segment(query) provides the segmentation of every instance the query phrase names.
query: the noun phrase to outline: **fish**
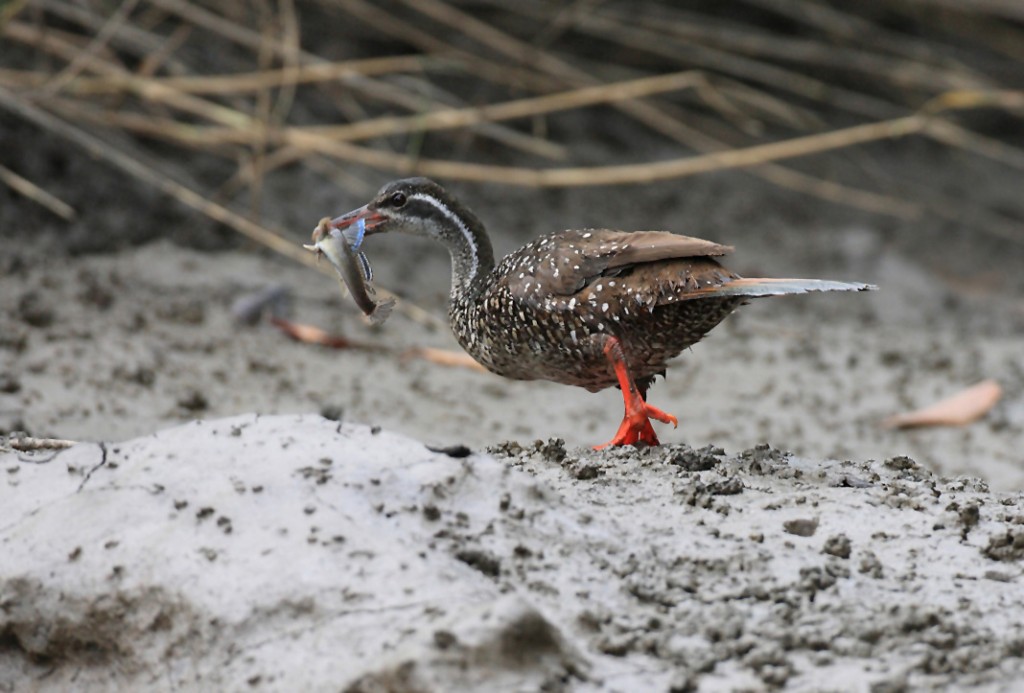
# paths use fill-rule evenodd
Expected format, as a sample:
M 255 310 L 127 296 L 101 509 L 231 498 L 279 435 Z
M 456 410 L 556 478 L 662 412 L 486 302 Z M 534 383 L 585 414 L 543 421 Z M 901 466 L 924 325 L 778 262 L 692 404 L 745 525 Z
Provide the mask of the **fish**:
M 331 218 L 325 218 L 320 220 L 312 235 L 312 244 L 304 244 L 304 248 L 320 255 L 326 256 L 337 272 L 340 281 L 348 290 L 356 304 L 373 325 L 380 325 L 388 318 L 395 304 L 394 298 L 378 302 L 374 300 L 375 292 L 372 285 L 372 269 L 366 255 L 358 250 L 365 235 L 365 223 L 362 219 L 351 227 L 341 230 L 330 227 Z
M 353 250 L 358 250 L 365 236 L 366 227 L 365 219 L 359 218 L 357 222 L 354 226 L 350 226 L 344 229 L 342 233 L 351 246 Z M 321 224 L 324 222 L 321 219 Z

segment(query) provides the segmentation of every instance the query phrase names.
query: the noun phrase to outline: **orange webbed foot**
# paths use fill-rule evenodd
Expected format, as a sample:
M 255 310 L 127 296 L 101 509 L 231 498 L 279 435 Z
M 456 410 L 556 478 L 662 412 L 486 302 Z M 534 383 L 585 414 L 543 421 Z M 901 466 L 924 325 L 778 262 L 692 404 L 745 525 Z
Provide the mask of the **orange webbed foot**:
M 677 428 L 678 422 L 676 417 L 663 411 L 640 400 L 641 408 L 625 415 L 614 438 L 605 444 L 594 446 L 594 450 L 601 450 L 608 447 L 615 446 L 644 444 L 650 446 L 659 446 L 660 442 L 654 430 L 650 420 L 655 419 L 664 423 L 670 423 Z
M 644 444 L 650 446 L 656 446 L 660 443 L 651 423 L 652 418 L 664 423 L 670 423 L 677 428 L 678 422 L 676 417 L 648 404 L 645 400 L 643 391 L 638 389 L 625 362 L 620 342 L 614 337 L 609 337 L 604 347 L 604 351 L 615 372 L 623 394 L 625 409 L 625 415 L 616 434 L 611 441 L 602 445 L 594 446 L 595 451 L 611 446 Z

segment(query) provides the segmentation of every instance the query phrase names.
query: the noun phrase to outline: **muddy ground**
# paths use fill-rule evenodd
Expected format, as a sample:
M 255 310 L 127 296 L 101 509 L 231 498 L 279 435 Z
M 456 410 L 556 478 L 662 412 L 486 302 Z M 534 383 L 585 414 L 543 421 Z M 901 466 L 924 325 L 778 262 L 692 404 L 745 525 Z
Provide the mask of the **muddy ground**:
M 905 456 L 878 462 L 825 462 L 796 457 L 764 445 L 733 454 L 678 444 L 640 451 L 567 448 L 559 438 L 525 445 L 506 441 L 487 453 L 433 452 L 417 440 L 362 425 L 337 423 L 316 415 L 244 416 L 186 424 L 129 441 L 30 455 L 0 454 L 6 512 L 0 526 L 0 690 L 343 690 L 349 693 L 447 691 L 799 691 L 1016 690 L 1024 673 L 1020 559 L 1024 553 L 1020 494 L 996 494 L 974 479 L 939 479 Z
M 618 391 L 594 394 L 549 383 L 515 382 L 405 356 L 414 347 L 458 348 L 447 330 L 397 314 L 381 328 L 369 329 L 332 279 L 255 248 L 85 158 L 42 139 L 34 157 L 19 155 L 31 174 L 53 164 L 54 188 L 82 212 L 73 225 L 57 222 L 1 189 L 3 256 L 0 260 L 0 429 L 84 441 L 116 441 L 148 435 L 186 421 L 242 414 L 320 414 L 409 436 L 434 446 L 468 445 L 474 451 L 490 449 L 513 468 L 525 465 L 517 451 L 539 439 L 562 438 L 581 467 L 575 474 L 550 461 L 542 477 L 554 494 L 586 498 L 597 514 L 612 513 L 617 522 L 660 527 L 658 542 L 672 544 L 672 530 L 656 520 L 666 487 L 688 497 L 664 453 L 626 450 L 589 459 L 584 446 L 610 438 L 622 413 Z M 773 187 L 741 172 L 637 188 L 536 191 L 465 185 L 452 186 L 491 227 L 499 255 L 544 231 L 571 226 L 667 229 L 736 245 L 729 267 L 749 276 L 808 276 L 878 283 L 878 293 L 766 299 L 744 308 L 677 361 L 651 392 L 651 402 L 680 417 L 679 430 L 659 426 L 663 442 L 736 454 L 766 445 L 796 454 L 801 473 L 838 469 L 851 460 L 863 474 L 901 455 L 916 461 L 903 491 L 914 497 L 929 484 L 983 494 L 971 501 L 998 507 L 1004 498 L 986 490 L 1017 492 L 1024 486 L 1024 274 L 1024 243 L 989 224 L 993 210 L 1011 220 L 1019 213 L 1020 175 L 973 157 L 915 141 L 881 146 L 805 166 L 824 177 L 854 170 L 875 172 L 882 186 L 897 193 L 926 190 L 963 209 L 962 219 L 937 218 L 926 210 L 917 221 L 881 217 Z M 703 650 L 686 648 L 692 634 L 673 639 L 671 622 L 650 620 L 666 589 L 676 604 L 699 598 L 706 585 L 645 585 L 663 561 L 653 543 L 616 569 L 635 576 L 615 590 L 614 616 L 596 609 L 593 648 L 687 663 Z M 450 271 L 443 250 L 406 238 L 384 238 L 367 245 L 379 283 L 441 318 Z M 348 210 L 366 200 L 298 173 L 275 180 L 263 205 L 267 216 L 303 242 L 318 218 Z M 888 431 L 878 425 L 885 416 L 932 402 L 987 377 L 1001 382 L 1006 396 L 988 417 L 964 428 Z M 294 343 L 269 325 L 239 326 L 230 311 L 237 298 L 276 284 L 292 293 L 292 317 L 368 344 L 368 348 L 337 350 Z M 1016 676 L 1014 638 L 1006 636 L 996 658 L 981 666 L 972 654 L 943 660 L 937 681 L 997 685 Z M 803 653 L 797 660 L 768 649 L 762 658 L 723 684 L 775 685 L 840 660 Z M 768 474 L 743 472 L 747 452 L 715 472 L 726 482 L 742 471 L 740 487 L 790 494 L 787 457 L 773 458 Z M 748 541 L 762 530 L 744 525 L 743 509 L 762 491 L 737 493 L 710 505 L 729 517 L 729 535 Z M 862 574 L 867 555 L 923 548 L 899 545 L 900 528 L 860 538 L 853 573 Z M 934 660 L 908 658 L 877 680 L 927 682 Z M 861 523 L 872 505 L 851 502 L 847 515 L 833 508 L 822 541 Z M 917 634 L 938 624 L 944 638 L 971 640 L 976 632 L 945 620 L 900 630 L 912 651 Z M 900 573 L 941 581 L 943 556 L 927 555 Z M 785 613 L 764 607 L 765 627 L 755 633 L 759 642 L 792 626 Z M 819 617 L 834 619 L 839 632 L 864 618 L 846 607 Z M 884 647 L 852 634 L 861 666 Z M 991 580 L 1020 580 L 1014 553 Z M 746 602 L 722 608 L 722 627 L 745 616 Z M 983 578 L 989 568 L 983 536 L 971 554 Z M 692 565 L 706 566 L 701 543 L 686 539 Z M 678 684 L 710 675 L 695 659 Z M 824 487 L 835 506 L 847 491 L 841 485 Z M 190 458 L 216 477 L 217 459 Z M 6 137 L 37 136 L 23 126 L 10 125 Z M 935 481 L 939 477 L 976 476 L 975 481 Z M 367 175 L 368 192 L 386 179 Z M 757 651 L 754 645 L 721 661 Z

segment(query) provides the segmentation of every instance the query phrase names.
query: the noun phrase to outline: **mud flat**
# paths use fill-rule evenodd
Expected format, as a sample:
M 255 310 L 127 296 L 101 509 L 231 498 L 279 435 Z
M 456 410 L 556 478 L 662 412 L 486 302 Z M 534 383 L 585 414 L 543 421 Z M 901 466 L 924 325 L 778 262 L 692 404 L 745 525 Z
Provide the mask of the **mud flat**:
M 306 416 L 244 416 L 191 423 L 123 443 L 84 443 L 58 453 L 3 453 L 0 486 L 0 690 L 208 687 L 223 690 L 510 690 L 757 690 L 783 685 L 794 690 L 890 690 L 932 686 L 1005 690 L 1024 677 L 1024 594 L 1020 587 L 1024 540 L 1023 494 L 994 493 L 976 478 L 939 478 L 905 456 L 879 461 L 831 462 L 799 458 L 764 445 L 735 454 L 678 445 L 597 453 L 553 440 L 497 445 L 488 451 L 430 450 L 419 441 L 377 428 Z

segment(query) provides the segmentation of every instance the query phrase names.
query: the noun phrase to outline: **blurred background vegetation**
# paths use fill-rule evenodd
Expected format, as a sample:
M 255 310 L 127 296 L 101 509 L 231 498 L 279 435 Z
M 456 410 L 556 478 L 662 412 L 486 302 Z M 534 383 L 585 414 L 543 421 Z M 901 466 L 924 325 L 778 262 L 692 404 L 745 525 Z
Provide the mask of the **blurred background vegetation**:
M 970 218 L 972 232 L 1017 248 L 1024 240 L 1024 201 L 1013 193 L 977 197 L 968 181 L 928 175 L 939 151 L 993 165 L 1000 175 L 1024 181 L 1024 4 L 1016 0 L 866 0 L 856 3 L 811 0 L 669 1 L 307 0 L 204 2 L 185 0 L 12 0 L 0 8 L 0 220 L 5 236 L 63 227 L 68 248 L 85 250 L 147 239 L 202 213 L 217 222 L 187 239 L 200 245 L 223 243 L 232 228 L 299 260 L 308 259 L 274 229 L 299 223 L 303 236 L 318 217 L 342 211 L 337 198 L 365 199 L 387 178 L 420 173 L 446 182 L 521 188 L 638 187 L 724 170 L 738 170 L 777 190 L 782 206 L 829 205 L 877 218 L 879 224 L 951 224 Z M 125 205 L 123 224 L 82 224 L 91 207 Z M 906 154 L 923 162 L 909 173 L 889 165 Z M 324 209 L 294 209 L 297 199 L 323 201 Z

